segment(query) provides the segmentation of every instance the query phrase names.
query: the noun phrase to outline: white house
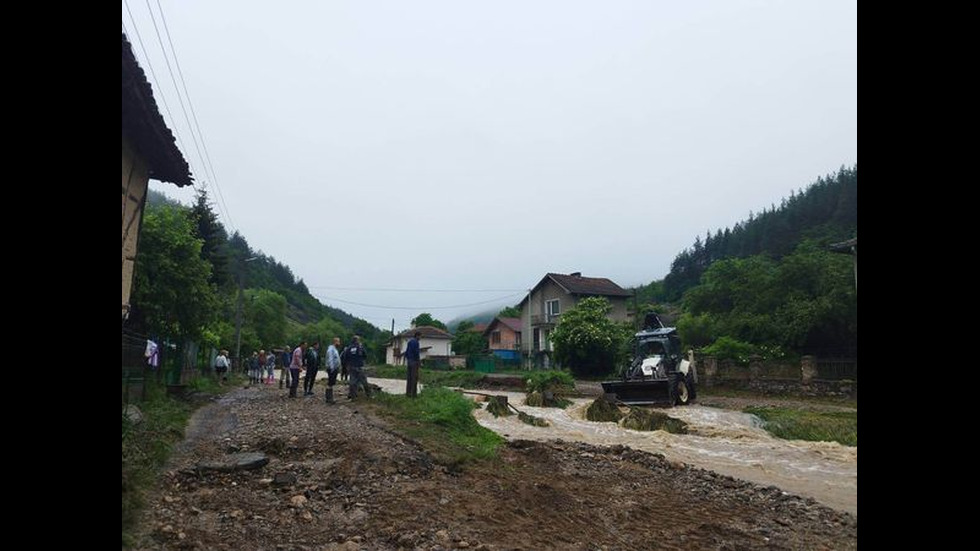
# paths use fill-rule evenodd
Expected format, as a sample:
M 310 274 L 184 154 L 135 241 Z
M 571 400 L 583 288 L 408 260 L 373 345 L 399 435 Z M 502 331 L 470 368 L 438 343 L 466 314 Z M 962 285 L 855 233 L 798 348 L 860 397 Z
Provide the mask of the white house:
M 422 359 L 435 356 L 446 357 L 453 355 L 451 344 L 453 338 L 451 334 L 438 328 L 430 326 L 422 326 L 404 331 L 394 337 L 387 346 L 386 357 L 386 363 L 392 365 L 399 365 L 404 364 L 404 351 L 408 342 L 413 336 L 416 331 L 421 333 L 419 340 L 420 346 L 420 355 Z

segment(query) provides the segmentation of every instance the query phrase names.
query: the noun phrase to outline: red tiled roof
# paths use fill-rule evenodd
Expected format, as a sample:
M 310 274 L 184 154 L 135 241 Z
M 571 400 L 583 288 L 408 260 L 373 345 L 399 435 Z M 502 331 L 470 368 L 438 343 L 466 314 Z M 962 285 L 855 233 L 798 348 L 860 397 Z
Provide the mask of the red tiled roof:
M 491 322 L 483 332 L 484 336 L 489 336 L 489 334 L 493 329 L 499 325 L 504 325 L 517 333 L 521 333 L 522 331 L 521 318 L 502 317 L 498 317 L 491 321 Z
M 632 294 L 607 278 L 583 277 L 579 275 L 568 275 L 562 274 L 550 273 L 546 275 L 552 279 L 571 294 L 611 296 L 632 296 Z
M 452 335 L 438 328 L 430 326 L 421 326 L 414 328 L 405 330 L 398 335 L 400 337 L 406 337 L 411 338 L 417 330 L 423 338 L 434 338 L 453 339 Z
M 546 281 L 550 279 L 570 294 L 577 295 L 623 297 L 629 297 L 633 294 L 607 278 L 584 277 L 576 274 L 567 274 L 548 273 L 531 291 L 535 290 Z M 530 295 L 525 295 L 520 304 L 524 304 L 528 299 Z

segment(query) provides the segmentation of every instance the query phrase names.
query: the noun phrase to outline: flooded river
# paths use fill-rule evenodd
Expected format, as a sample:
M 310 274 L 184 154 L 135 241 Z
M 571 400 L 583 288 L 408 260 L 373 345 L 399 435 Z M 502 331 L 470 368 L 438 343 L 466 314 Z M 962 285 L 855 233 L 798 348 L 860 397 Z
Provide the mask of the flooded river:
M 490 391 L 486 393 L 507 396 L 510 403 L 529 414 L 547 419 L 552 425 L 548 427 L 536 427 L 522 423 L 514 416 L 496 418 L 482 409 L 473 412 L 479 423 L 509 439 L 578 441 L 596 445 L 625 445 L 640 450 L 662 454 L 667 458 L 767 486 L 772 485 L 791 493 L 810 497 L 832 508 L 857 514 L 857 448 L 844 446 L 834 442 L 791 441 L 774 438 L 761 428 L 759 420 L 754 416 L 736 411 L 692 405 L 662 411 L 687 423 L 690 434 L 676 435 L 661 431 L 636 431 L 622 428 L 611 422 L 600 423 L 584 420 L 584 412 L 592 399 L 579 399 L 566 409 L 529 407 L 524 404 L 524 393 Z M 370 379 L 388 392 L 404 393 L 405 381 Z

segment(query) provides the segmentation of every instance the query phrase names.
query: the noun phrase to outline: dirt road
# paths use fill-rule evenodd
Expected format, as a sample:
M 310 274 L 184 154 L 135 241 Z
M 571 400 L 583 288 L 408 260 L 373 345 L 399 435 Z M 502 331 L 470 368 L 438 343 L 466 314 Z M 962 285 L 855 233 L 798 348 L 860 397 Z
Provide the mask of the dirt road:
M 275 387 L 238 389 L 195 413 L 186 441 L 178 447 L 157 489 L 149 496 L 139 529 L 138 549 L 364 549 L 597 550 L 684 549 L 855 549 L 858 525 L 855 517 L 769 487 L 757 486 L 623 446 L 598 447 L 581 443 L 510 441 L 496 461 L 454 469 L 439 464 L 416 444 L 392 433 L 378 420 L 366 417 L 357 403 L 325 405 L 322 396 L 289 400 Z M 255 471 L 198 472 L 194 466 L 242 451 L 262 451 L 269 462 Z

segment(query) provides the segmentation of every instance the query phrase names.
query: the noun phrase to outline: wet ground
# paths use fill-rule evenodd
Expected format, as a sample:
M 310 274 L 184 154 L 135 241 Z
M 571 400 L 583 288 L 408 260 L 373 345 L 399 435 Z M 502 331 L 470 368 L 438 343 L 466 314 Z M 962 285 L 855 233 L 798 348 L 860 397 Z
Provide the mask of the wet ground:
M 623 445 L 653 453 L 662 453 L 667 458 L 763 485 L 773 485 L 791 493 L 811 497 L 828 506 L 853 514 L 857 514 L 857 448 L 844 446 L 835 442 L 788 441 L 773 437 L 761 428 L 758 418 L 742 412 L 695 405 L 660 410 L 687 423 L 690 434 L 671 434 L 664 431 L 636 431 L 622 428 L 614 423 L 598 423 L 585 420 L 584 411 L 592 400 L 578 399 L 565 410 L 554 408 L 536 408 L 523 405 L 524 394 L 511 392 L 489 392 L 508 396 L 509 403 L 534 416 L 545 418 L 551 423 L 551 427 L 536 427 L 521 422 L 515 417 L 494 417 L 484 410 L 475 411 L 475 415 L 480 424 L 510 439 L 546 440 L 559 439 L 606 446 Z
M 314 397 L 290 399 L 277 387 L 262 385 L 238 389 L 195 413 L 184 441 L 176 450 L 156 489 L 150 494 L 138 531 L 137 549 L 417 550 L 444 551 L 451 549 L 499 550 L 796 549 L 854 549 L 857 542 L 857 518 L 773 487 L 756 485 L 621 445 L 599 446 L 565 440 L 543 442 L 515 439 L 500 450 L 499 459 L 458 468 L 440 464 L 418 444 L 394 433 L 356 402 L 323 403 L 321 386 Z M 221 459 L 234 452 L 264 452 L 269 462 L 255 471 L 203 472 L 195 468 L 199 463 Z M 754 428 L 726 416 L 710 423 L 707 418 L 691 423 L 724 431 L 727 436 L 696 434 L 686 438 L 739 440 L 760 439 Z M 556 428 L 590 437 L 577 423 L 574 408 L 566 421 L 553 411 Z M 683 450 L 685 444 L 667 439 L 660 444 L 666 449 Z M 373 381 L 396 392 L 405 381 Z M 513 440 L 517 429 L 504 425 Z

